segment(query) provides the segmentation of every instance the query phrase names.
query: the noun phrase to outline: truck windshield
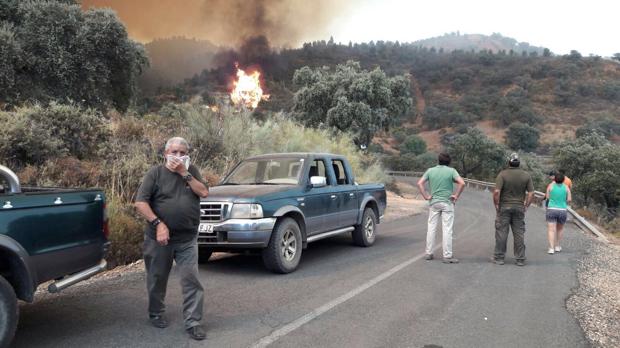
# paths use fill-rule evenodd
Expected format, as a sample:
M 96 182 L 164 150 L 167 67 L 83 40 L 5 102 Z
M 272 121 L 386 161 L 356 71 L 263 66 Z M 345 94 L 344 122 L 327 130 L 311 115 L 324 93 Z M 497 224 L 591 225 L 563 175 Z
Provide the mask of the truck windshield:
M 299 181 L 301 169 L 303 166 L 303 159 L 295 158 L 283 158 L 279 159 L 271 159 L 247 160 L 239 164 L 223 184 L 224 185 L 297 185 Z

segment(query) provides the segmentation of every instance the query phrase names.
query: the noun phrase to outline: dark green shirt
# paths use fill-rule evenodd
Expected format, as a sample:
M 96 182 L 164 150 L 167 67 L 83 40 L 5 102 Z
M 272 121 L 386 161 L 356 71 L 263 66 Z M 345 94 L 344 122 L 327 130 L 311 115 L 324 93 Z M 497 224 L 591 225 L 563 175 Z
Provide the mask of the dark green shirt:
M 517 167 L 509 167 L 499 173 L 496 179 L 495 187 L 500 193 L 500 207 L 521 207 L 524 205 L 526 192 L 532 192 L 534 191 L 532 179 L 529 173 Z
M 142 181 L 135 200 L 148 203 L 153 211 L 166 225 L 170 231 L 170 241 L 188 241 L 192 239 L 196 236 L 199 223 L 200 213 L 200 198 L 191 189 L 186 181 L 178 174 L 170 171 L 163 165 L 159 165 L 150 169 L 146 174 Z M 196 180 L 205 183 L 198 170 L 195 166 L 191 165 L 188 170 Z M 145 233 L 150 237 L 154 239 L 156 238 L 155 228 L 148 224 Z

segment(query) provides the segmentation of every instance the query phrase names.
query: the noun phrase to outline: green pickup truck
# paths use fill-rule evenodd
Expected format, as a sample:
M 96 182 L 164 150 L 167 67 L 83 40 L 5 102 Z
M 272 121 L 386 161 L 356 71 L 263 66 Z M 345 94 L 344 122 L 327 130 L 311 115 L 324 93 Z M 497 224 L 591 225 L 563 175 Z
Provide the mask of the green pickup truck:
M 40 284 L 53 280 L 48 287 L 48 291 L 54 293 L 103 271 L 106 266 L 104 254 L 108 246 L 108 227 L 105 209 L 105 197 L 103 191 L 96 189 L 70 189 L 21 187 L 17 176 L 8 168 L 0 165 L 0 347 L 8 346 L 16 330 L 18 319 L 18 308 L 17 299 L 29 302 L 33 301 L 35 291 Z
M 353 243 L 359 246 L 368 247 L 374 244 L 378 230 L 376 225 L 380 223 L 386 207 L 386 192 L 383 184 L 358 184 L 346 158 L 340 155 L 317 153 L 279 153 L 252 157 L 241 162 L 226 176 L 220 184 L 211 188 L 208 197 L 200 200 L 201 214 L 198 234 L 199 262 L 207 261 L 212 251 L 261 251 L 265 267 L 277 273 L 289 273 L 296 269 L 300 261 L 302 250 L 311 242 L 341 234 L 351 234 Z

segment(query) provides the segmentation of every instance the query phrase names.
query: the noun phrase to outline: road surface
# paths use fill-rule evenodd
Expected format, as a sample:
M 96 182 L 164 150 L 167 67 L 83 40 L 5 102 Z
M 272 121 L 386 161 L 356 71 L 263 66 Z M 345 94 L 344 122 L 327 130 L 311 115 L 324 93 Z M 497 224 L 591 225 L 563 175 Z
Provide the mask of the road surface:
M 423 214 L 381 224 L 379 237 L 372 248 L 353 247 L 349 236 L 341 236 L 313 243 L 303 252 L 299 270 L 289 275 L 276 275 L 265 270 L 259 256 L 232 255 L 201 265 L 200 272 L 206 292 L 205 304 L 207 340 L 200 342 L 190 340 L 183 330 L 180 287 L 173 271 L 167 299 L 167 314 L 171 325 L 165 329 L 152 328 L 147 322 L 144 274 L 139 272 L 68 289 L 60 295 L 46 295 L 33 304 L 22 304 L 20 322 L 14 343 L 15 347 L 292 347 L 584 347 L 588 344 L 577 322 L 565 309 L 565 300 L 577 285 L 576 263 L 583 253 L 584 242 L 588 237 L 572 225 L 567 225 L 562 253 L 548 256 L 543 209 L 531 207 L 527 214 L 526 250 L 527 266 L 518 268 L 514 263 L 510 241 L 505 266 L 490 263 L 494 242 L 494 211 L 489 192 L 466 189 L 456 208 L 454 255 L 462 261 L 458 264 L 443 264 L 440 260 L 441 251 L 437 250 L 433 261 L 423 261 L 427 216 Z

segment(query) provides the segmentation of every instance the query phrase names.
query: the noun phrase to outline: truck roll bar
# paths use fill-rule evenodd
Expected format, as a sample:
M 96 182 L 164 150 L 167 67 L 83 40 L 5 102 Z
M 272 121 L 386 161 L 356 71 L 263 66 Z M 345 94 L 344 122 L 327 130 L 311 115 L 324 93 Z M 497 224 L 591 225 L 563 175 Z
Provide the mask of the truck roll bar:
M 8 183 L 10 187 L 10 192 L 14 194 L 19 193 L 21 193 L 21 186 L 18 178 L 16 174 L 8 168 L 2 165 L 0 165 L 0 176 L 4 177 L 5 179 Z

